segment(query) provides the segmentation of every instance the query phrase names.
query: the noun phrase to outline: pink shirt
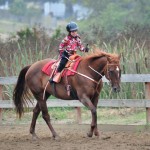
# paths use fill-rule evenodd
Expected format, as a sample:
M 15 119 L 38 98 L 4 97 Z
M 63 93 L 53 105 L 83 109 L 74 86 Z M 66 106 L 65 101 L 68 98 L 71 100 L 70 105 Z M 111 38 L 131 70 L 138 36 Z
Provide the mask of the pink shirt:
M 80 51 L 84 51 L 84 46 L 82 44 L 79 36 L 75 37 L 73 37 L 69 35 L 65 37 L 62 41 L 59 46 L 60 56 L 64 50 L 71 51 L 77 51 L 79 48 Z

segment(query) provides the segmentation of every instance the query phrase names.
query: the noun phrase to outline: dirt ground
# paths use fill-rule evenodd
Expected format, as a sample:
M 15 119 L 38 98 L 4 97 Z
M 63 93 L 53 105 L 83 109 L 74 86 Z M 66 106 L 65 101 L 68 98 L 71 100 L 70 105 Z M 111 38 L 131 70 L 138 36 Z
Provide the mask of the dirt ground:
M 36 128 L 36 132 L 40 139 L 36 140 L 37 141 L 32 140 L 31 136 L 29 133 L 29 125 L 1 125 L 0 128 L 0 150 L 18 150 L 16 149 L 23 150 L 76 150 L 150 150 L 150 132 L 142 132 L 136 131 L 136 132 L 114 131 L 104 131 L 104 130 L 100 132 L 101 134 L 100 138 L 95 137 L 89 138 L 86 135 L 87 132 L 89 128 L 89 125 L 68 124 L 58 125 L 53 125 L 56 131 L 59 135 L 60 137 L 60 141 L 57 141 L 53 139 L 51 134 L 47 126 L 42 124 L 37 124 Z M 101 126 L 99 126 L 100 130 Z

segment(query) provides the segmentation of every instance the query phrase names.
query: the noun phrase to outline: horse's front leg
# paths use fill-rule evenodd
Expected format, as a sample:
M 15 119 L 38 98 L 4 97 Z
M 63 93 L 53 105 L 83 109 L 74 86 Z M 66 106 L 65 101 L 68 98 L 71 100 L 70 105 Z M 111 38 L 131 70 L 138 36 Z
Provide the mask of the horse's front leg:
M 81 101 L 85 106 L 91 110 L 92 117 L 91 128 L 89 132 L 87 133 L 88 137 L 92 137 L 93 135 L 93 131 L 95 135 L 98 136 L 99 136 L 99 134 L 97 128 L 97 109 L 91 101 L 89 97 L 85 95 L 82 95 L 84 96 L 80 99 Z
M 97 126 L 97 109 L 95 112 L 91 111 L 92 116 L 91 129 L 89 133 L 88 134 L 89 137 L 93 135 L 93 131 L 94 133 L 94 135 L 99 137 L 99 132 Z
M 91 128 L 89 132 L 88 134 L 87 132 L 88 137 L 92 137 L 93 135 L 93 131 L 95 135 L 97 135 L 98 137 L 99 133 L 98 135 L 97 125 L 97 112 L 96 108 L 91 110 L 92 117 Z M 95 134 L 96 133 L 97 131 L 97 134 Z
M 92 101 L 94 106 L 95 106 L 96 110 L 96 111 L 94 114 L 91 110 L 92 116 L 92 123 L 95 124 L 94 133 L 94 135 L 99 137 L 99 132 L 97 126 L 97 107 L 99 95 L 98 94 L 96 95 L 95 96 Z M 91 126 L 92 126 L 92 125 L 91 124 Z

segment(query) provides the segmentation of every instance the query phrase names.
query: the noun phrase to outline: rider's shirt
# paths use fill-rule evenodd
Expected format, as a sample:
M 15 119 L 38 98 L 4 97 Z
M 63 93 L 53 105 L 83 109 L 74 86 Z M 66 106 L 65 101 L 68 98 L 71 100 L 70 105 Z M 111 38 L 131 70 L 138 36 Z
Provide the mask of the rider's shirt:
M 59 46 L 60 56 L 64 50 L 66 50 L 70 52 L 72 51 L 75 52 L 79 49 L 80 51 L 84 51 L 84 47 L 81 42 L 79 35 L 75 36 L 77 37 L 73 37 L 69 35 L 65 37 L 62 41 Z

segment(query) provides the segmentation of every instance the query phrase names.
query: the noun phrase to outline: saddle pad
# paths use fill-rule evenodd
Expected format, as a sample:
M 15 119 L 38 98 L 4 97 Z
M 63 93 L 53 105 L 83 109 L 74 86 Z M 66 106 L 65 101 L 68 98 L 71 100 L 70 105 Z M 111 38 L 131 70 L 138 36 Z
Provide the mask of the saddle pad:
M 70 65 L 72 66 L 68 68 L 70 68 L 75 71 L 76 71 L 79 64 L 81 60 L 81 57 L 78 57 L 73 64 L 74 65 Z M 75 73 L 67 69 L 65 69 L 62 74 L 62 76 L 70 76 L 75 74 Z
M 45 64 L 43 68 L 42 69 L 42 73 L 43 71 L 46 75 L 50 76 L 51 71 L 51 67 L 56 61 L 57 60 L 53 60 Z
M 43 71 L 46 75 L 50 76 L 50 75 L 52 71 L 52 67 L 51 69 L 52 65 L 57 61 L 55 60 L 53 60 L 44 65 L 43 69 L 42 67 L 42 73 Z M 78 57 L 75 61 L 71 67 L 72 70 L 76 71 L 79 64 L 81 60 L 81 57 Z M 75 74 L 75 73 L 69 70 L 65 69 L 64 70 L 62 74 L 62 76 L 70 76 Z

